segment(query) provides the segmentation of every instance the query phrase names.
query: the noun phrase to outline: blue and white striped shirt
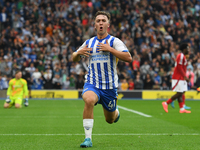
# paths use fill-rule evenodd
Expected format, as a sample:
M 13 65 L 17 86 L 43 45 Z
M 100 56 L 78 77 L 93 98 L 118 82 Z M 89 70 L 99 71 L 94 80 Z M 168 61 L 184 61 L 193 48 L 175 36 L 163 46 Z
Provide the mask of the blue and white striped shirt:
M 111 47 L 112 47 L 118 51 L 127 52 L 128 52 L 128 50 L 124 43 L 119 39 L 110 35 L 109 34 L 106 38 L 102 39 L 98 39 L 97 36 L 91 38 L 85 41 L 82 45 L 77 51 L 78 51 L 88 44 L 88 48 L 92 48 L 92 51 L 89 53 L 93 54 L 89 57 L 88 72 L 85 76 L 85 82 L 88 83 L 93 84 L 96 88 L 101 89 L 113 89 L 118 87 L 118 80 L 117 69 L 118 58 L 109 52 L 103 51 L 97 51 L 97 47 L 98 43 L 103 43 L 105 44 L 107 39 Z

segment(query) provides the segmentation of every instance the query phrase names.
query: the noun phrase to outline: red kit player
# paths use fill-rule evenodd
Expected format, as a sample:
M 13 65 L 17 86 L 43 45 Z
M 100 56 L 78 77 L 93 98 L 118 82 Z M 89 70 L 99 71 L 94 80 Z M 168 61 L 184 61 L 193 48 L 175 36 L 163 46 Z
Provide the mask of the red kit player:
M 188 55 L 190 48 L 188 44 L 186 43 L 180 45 L 180 51 L 182 52 L 177 55 L 175 67 L 174 72 L 172 78 L 172 90 L 176 92 L 176 94 L 174 95 L 169 99 L 165 102 L 162 102 L 163 109 L 168 113 L 168 105 L 173 102 L 173 101 L 177 99 L 179 104 L 180 110 L 179 112 L 182 113 L 191 113 L 191 111 L 185 110 L 184 107 L 185 96 L 184 93 L 188 90 L 187 87 L 187 83 L 189 80 L 186 76 L 186 72 L 187 62 L 186 55 Z

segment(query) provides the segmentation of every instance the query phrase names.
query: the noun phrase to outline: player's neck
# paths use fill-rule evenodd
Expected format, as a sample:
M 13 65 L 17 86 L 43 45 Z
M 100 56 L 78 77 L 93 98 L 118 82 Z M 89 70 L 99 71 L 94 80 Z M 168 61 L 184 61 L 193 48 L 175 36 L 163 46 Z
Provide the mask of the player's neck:
M 108 35 L 107 31 L 106 33 L 102 35 L 98 34 L 97 35 L 98 40 L 99 39 L 103 39 L 107 37 Z

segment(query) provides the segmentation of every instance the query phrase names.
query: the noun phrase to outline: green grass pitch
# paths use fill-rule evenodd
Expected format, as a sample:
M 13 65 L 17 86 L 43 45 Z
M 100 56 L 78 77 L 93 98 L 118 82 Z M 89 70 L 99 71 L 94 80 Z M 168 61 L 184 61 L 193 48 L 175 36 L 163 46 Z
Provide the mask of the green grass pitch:
M 169 106 L 169 113 L 165 113 L 162 107 L 160 100 L 119 100 L 118 105 L 122 107 L 119 109 L 121 116 L 119 122 L 112 124 L 106 123 L 103 113 L 102 106 L 100 105 L 95 106 L 94 111 L 94 124 L 92 140 L 93 142 L 93 147 L 88 149 L 105 150 L 200 150 L 200 101 L 186 101 L 186 104 L 191 107 L 192 114 L 179 114 L 179 107 L 176 101 L 174 109 Z M 82 115 L 84 104 L 83 100 L 29 100 L 29 107 L 18 109 L 12 108 L 8 109 L 4 109 L 3 106 L 4 101 L 0 101 L 1 106 L 0 111 L 0 150 L 69 150 L 82 149 L 78 146 L 84 141 L 84 131 L 82 123 Z M 152 116 L 150 117 L 145 117 L 144 115 L 133 112 L 135 111 Z M 127 110 L 121 108 L 127 108 Z

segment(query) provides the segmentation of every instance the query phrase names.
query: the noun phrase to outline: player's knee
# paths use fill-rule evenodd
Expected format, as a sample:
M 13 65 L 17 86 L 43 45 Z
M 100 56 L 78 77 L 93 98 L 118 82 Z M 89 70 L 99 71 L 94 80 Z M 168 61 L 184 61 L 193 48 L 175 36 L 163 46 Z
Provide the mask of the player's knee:
M 97 95 L 93 92 L 91 91 L 87 91 L 89 92 L 84 93 L 82 98 L 83 98 L 84 101 L 87 106 L 94 106 L 95 104 L 98 100 L 98 99 Z
M 95 100 L 90 98 L 86 98 L 85 100 L 84 98 L 85 105 L 89 107 L 94 106 L 95 102 Z
M 91 96 L 84 96 L 83 98 L 86 106 L 87 104 L 88 108 L 90 106 L 94 106 L 94 105 L 96 102 L 95 97 L 91 97 L 93 96 L 89 97 Z
M 4 108 L 9 108 L 10 104 L 6 103 L 4 103 Z
M 21 105 L 19 104 L 15 104 L 15 108 L 21 108 Z
M 8 105 L 4 105 L 4 108 L 9 108 L 9 106 Z

